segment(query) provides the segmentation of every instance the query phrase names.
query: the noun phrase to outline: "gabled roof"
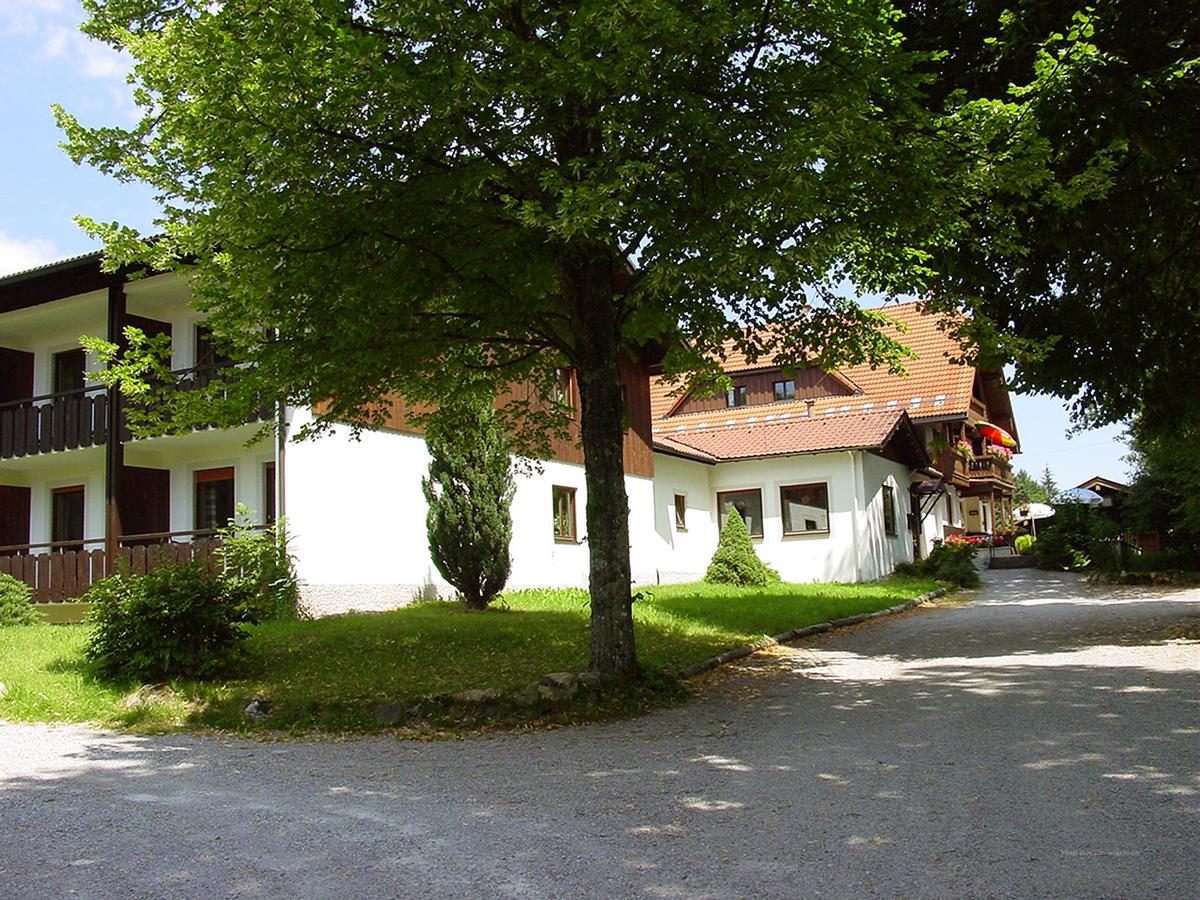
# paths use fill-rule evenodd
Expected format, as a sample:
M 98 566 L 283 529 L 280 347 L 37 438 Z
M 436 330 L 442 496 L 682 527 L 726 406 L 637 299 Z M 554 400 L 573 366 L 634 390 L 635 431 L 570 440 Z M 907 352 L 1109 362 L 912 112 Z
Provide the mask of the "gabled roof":
M 883 307 L 881 311 L 903 324 L 903 331 L 896 326 L 887 326 L 883 331 L 911 349 L 917 357 L 905 361 L 906 375 L 898 375 L 864 365 L 842 368 L 836 375 L 862 392 L 854 396 L 828 397 L 813 401 L 811 412 L 814 417 L 827 414 L 866 413 L 881 409 L 904 410 L 914 421 L 968 417 L 976 369 L 951 361 L 960 352 L 956 340 L 944 327 L 946 320 L 942 315 L 928 312 L 919 301 Z M 803 400 L 674 415 L 670 411 L 678 404 L 677 387 L 665 383 L 660 376 L 651 379 L 652 416 L 659 431 L 674 433 L 677 425 L 684 424 L 690 429 L 704 421 L 708 426 L 733 425 L 800 416 L 808 411 L 808 402 Z M 764 369 L 763 360 L 751 363 L 731 345 L 726 350 L 725 369 L 732 373 Z
M 1095 476 L 1077 485 L 1076 487 L 1094 490 L 1101 488 L 1112 491 L 1127 492 L 1131 490 L 1128 485 L 1100 476 Z
M 908 416 L 903 410 L 884 410 L 866 413 L 777 420 L 770 422 L 655 434 L 655 450 L 710 463 L 848 450 L 891 451 L 916 469 L 928 466 L 929 460 Z

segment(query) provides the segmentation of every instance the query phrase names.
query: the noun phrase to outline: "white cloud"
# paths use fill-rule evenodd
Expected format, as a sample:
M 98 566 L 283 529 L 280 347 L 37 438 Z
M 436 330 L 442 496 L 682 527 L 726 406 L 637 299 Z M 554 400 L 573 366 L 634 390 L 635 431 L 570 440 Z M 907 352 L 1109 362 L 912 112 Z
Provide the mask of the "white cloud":
M 82 74 L 92 78 L 118 80 L 123 81 L 132 64 L 131 58 L 125 53 L 116 51 L 107 45 L 85 35 L 74 25 L 53 24 L 43 28 L 42 54 L 47 59 L 65 59 L 73 63 Z
M 4 232 L 0 230 L 0 276 L 24 270 L 53 261 L 62 256 L 51 241 L 43 239 L 22 240 L 10 237 Z
M 34 34 L 40 31 L 45 22 L 51 18 L 58 18 L 68 13 L 72 7 L 80 13 L 77 1 L 68 4 L 67 0 L 0 0 L 0 34 Z

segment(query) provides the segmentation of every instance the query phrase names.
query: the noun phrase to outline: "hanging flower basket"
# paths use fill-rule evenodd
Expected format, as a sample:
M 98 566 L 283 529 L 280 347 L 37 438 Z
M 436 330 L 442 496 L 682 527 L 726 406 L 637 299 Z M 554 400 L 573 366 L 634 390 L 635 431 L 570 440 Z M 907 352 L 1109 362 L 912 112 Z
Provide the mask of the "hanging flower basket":
M 1006 447 L 996 444 L 989 444 L 984 451 L 985 455 L 1006 463 L 1011 462 L 1013 455 L 1012 451 Z
M 955 453 L 963 459 L 968 461 L 974 458 L 974 453 L 972 445 L 968 441 L 960 439 L 954 444 L 953 449 Z

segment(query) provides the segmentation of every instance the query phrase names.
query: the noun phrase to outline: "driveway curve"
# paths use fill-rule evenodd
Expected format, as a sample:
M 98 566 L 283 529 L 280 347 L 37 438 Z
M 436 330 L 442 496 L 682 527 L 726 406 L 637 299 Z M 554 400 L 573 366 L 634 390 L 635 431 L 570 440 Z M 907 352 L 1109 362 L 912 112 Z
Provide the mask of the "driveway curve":
M 264 896 L 727 897 L 845 896 L 972 897 L 1200 897 L 1200 643 L 1180 637 L 1200 619 L 1200 591 L 1089 587 L 1075 576 L 1020 572 L 989 573 L 980 597 L 960 607 L 917 611 L 751 658 L 713 678 L 694 702 L 633 721 L 457 742 L 413 743 L 389 739 L 275 743 L 193 736 L 137 737 L 66 727 L 0 725 L 0 897 Z

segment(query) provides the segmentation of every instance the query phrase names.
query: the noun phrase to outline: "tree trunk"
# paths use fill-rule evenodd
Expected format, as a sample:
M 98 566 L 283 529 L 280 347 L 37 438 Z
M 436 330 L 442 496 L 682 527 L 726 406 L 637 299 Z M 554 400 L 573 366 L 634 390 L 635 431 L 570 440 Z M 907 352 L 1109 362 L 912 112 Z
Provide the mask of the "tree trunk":
M 580 391 L 582 436 L 587 492 L 586 521 L 589 550 L 589 588 L 591 604 L 591 668 L 606 675 L 635 677 L 639 671 L 635 652 L 632 613 L 628 499 L 625 487 L 623 457 L 623 410 L 618 360 L 620 325 L 614 297 L 611 254 L 600 249 L 575 260 L 567 267 L 573 329 L 576 339 L 575 367 Z

